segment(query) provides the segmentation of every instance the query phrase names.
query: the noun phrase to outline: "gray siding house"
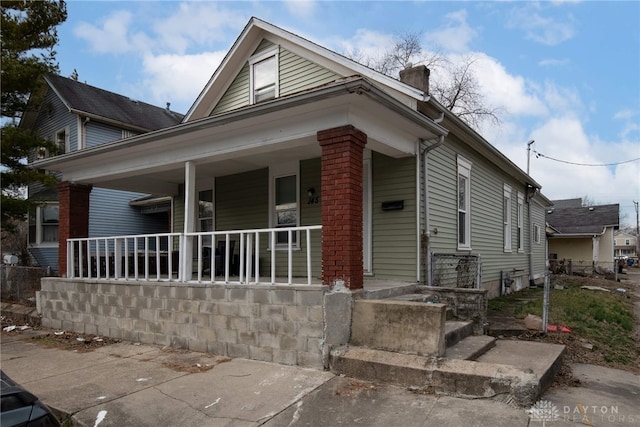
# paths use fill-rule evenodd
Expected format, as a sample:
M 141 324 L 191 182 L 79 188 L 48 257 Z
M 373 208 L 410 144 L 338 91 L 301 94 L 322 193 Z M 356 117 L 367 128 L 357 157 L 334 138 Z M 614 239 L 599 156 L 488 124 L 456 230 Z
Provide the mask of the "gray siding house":
M 56 75 L 46 75 L 40 92 L 32 94 L 29 111 L 20 122 L 20 126 L 34 129 L 42 137 L 59 144 L 59 152 L 67 154 L 178 124 L 183 116 L 174 112 L 147 104 L 70 79 Z M 136 234 L 166 232 L 170 230 L 170 202 L 154 200 L 162 206 L 157 206 L 153 214 L 147 214 L 136 200 L 145 195 L 141 193 L 94 187 L 90 194 L 88 237 L 111 236 L 115 234 Z M 53 271 L 58 272 L 58 242 L 59 212 L 58 193 L 55 188 L 44 188 L 39 185 L 31 185 L 28 190 L 28 198 L 42 202 L 29 216 L 29 250 L 37 265 L 51 267 Z M 31 157 L 30 162 L 49 157 L 49 153 L 42 151 Z
M 60 222 L 60 278 L 44 280 L 42 294 L 43 324 L 166 345 L 175 345 L 222 354 L 306 366 L 322 366 L 329 346 L 342 344 L 347 334 L 329 335 L 336 321 L 350 327 L 350 306 L 333 305 L 333 298 L 361 295 L 368 287 L 427 285 L 472 288 L 493 296 L 543 280 L 546 270 L 545 210 L 551 203 L 540 192 L 540 185 L 482 137 L 429 95 L 427 68 L 417 67 L 404 71 L 400 80 L 386 76 L 267 22 L 252 17 L 179 125 L 39 160 L 33 166 L 61 173 Z M 121 220 L 110 237 L 95 239 L 82 230 L 92 219 L 80 209 L 97 188 L 158 195 L 171 201 L 172 232 L 132 237 Z M 67 298 L 86 302 L 76 307 L 73 302 L 65 314 L 54 308 Z

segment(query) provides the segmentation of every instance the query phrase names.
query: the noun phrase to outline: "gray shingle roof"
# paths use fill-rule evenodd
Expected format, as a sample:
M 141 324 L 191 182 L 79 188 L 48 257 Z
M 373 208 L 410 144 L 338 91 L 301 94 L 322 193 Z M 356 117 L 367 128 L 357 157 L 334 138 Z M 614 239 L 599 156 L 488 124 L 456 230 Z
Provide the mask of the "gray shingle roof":
M 137 127 L 152 131 L 173 126 L 181 122 L 183 115 L 166 109 L 142 102 L 133 100 L 127 97 L 60 76 L 50 74 L 45 78 L 70 109 Z
M 547 223 L 554 228 L 561 234 L 601 234 L 605 227 L 619 227 L 619 204 L 614 204 L 582 207 L 557 207 L 556 201 L 553 201 L 554 207 L 547 210 L 546 219 Z

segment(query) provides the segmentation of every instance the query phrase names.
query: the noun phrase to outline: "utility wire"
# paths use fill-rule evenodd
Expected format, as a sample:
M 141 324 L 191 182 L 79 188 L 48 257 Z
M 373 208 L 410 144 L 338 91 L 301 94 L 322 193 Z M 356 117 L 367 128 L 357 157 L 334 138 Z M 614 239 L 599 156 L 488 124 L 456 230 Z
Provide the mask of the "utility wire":
M 555 161 L 563 163 L 581 166 L 599 167 L 610 166 L 618 165 L 638 161 L 640 160 L 640 158 L 637 158 L 619 162 L 614 163 L 600 164 L 591 164 L 579 163 L 562 160 L 547 156 L 534 150 L 533 150 L 537 158 L 542 157 Z

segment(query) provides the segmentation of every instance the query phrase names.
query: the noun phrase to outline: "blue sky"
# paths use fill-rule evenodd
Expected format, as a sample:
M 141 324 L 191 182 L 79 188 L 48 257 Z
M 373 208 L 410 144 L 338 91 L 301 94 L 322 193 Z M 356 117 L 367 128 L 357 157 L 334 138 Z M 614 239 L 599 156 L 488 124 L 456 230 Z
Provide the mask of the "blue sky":
M 352 2 L 300 1 L 179 2 L 175 1 L 68 1 L 68 20 L 59 27 L 60 42 L 56 50 L 61 75 L 68 76 L 76 69 L 80 80 L 98 87 L 161 106 L 170 101 L 172 110 L 186 112 L 252 15 L 341 53 L 358 51 L 374 58 L 390 46 L 394 36 L 404 32 L 420 32 L 425 51 L 437 50 L 454 62 L 470 54 L 475 58 L 474 72 L 488 105 L 501 109 L 501 122 L 497 126 L 486 122 L 479 132 L 521 168 L 527 170 L 527 141 L 534 139 L 529 170 L 551 200 L 587 196 L 597 203 L 620 203 L 622 223 L 635 225 L 636 215 L 633 202 L 640 200 L 640 161 L 629 161 L 640 158 L 640 1 L 477 2 L 473 1 Z M 447 78 L 432 71 L 432 79 Z M 614 164 L 610 166 L 582 166 Z

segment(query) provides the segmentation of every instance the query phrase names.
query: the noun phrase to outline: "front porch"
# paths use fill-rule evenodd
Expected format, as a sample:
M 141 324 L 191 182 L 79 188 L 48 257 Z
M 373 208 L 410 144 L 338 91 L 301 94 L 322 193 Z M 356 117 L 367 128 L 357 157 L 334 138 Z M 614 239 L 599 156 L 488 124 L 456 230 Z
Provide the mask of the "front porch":
M 320 260 L 317 250 L 320 246 L 322 225 L 297 227 L 184 233 L 169 233 L 93 238 L 76 238 L 67 240 L 67 274 L 69 278 L 191 283 L 295 285 L 321 284 Z M 288 243 L 276 244 L 283 240 Z

